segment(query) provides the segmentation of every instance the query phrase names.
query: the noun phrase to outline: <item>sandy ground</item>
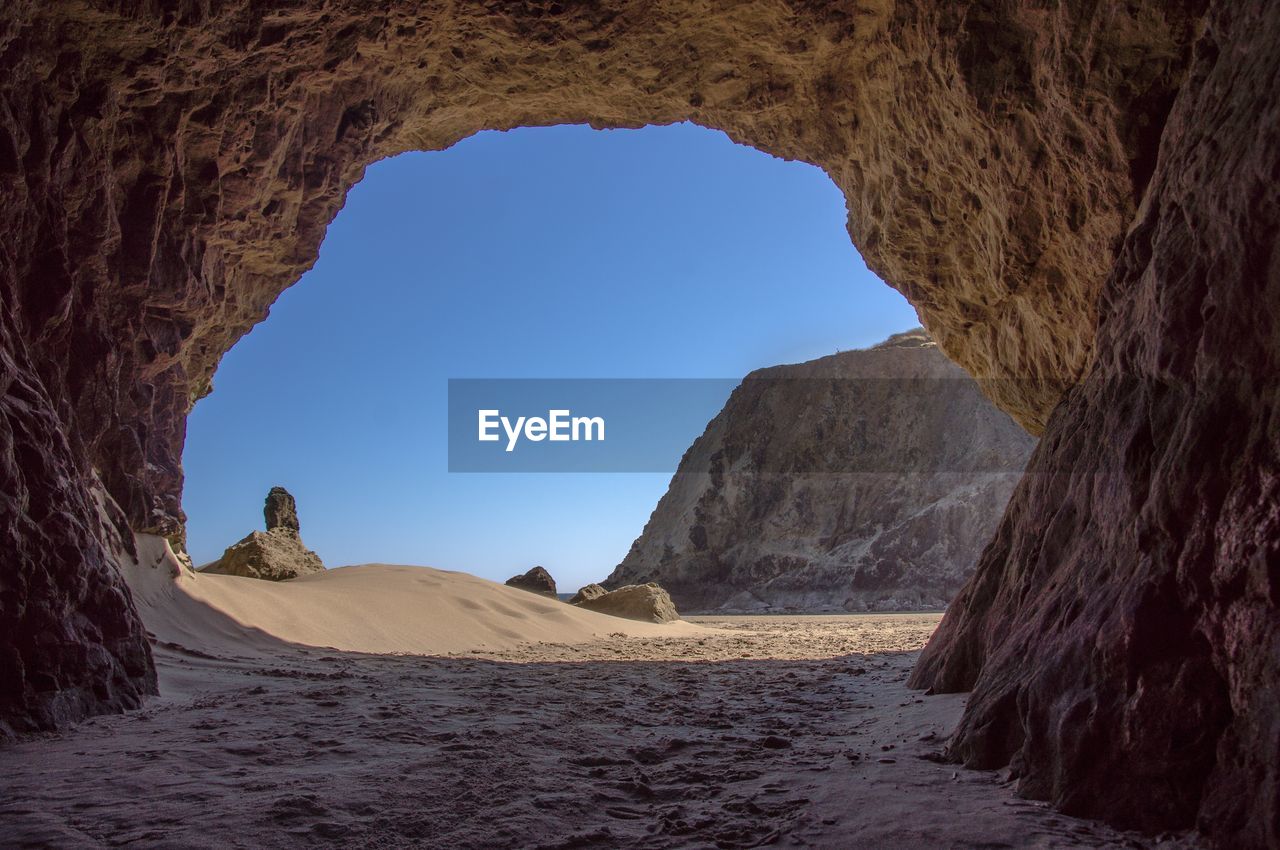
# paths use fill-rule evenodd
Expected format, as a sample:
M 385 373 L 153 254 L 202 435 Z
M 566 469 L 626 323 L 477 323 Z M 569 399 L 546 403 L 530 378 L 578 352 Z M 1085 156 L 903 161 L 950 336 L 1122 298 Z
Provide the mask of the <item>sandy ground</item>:
M 0 845 L 72 847 L 684 848 L 803 847 L 1194 847 L 1189 837 L 1143 838 L 1063 816 L 1038 803 L 1016 799 L 1001 773 L 967 771 L 937 760 L 963 704 L 962 695 L 925 697 L 904 687 L 906 675 L 939 615 L 698 618 L 672 628 L 625 625 L 597 636 L 580 624 L 556 626 L 559 639 L 541 642 L 502 640 L 443 656 L 364 654 L 290 644 L 267 634 L 288 611 L 247 626 L 224 611 L 203 611 L 185 590 L 173 597 L 158 582 L 142 606 L 150 625 L 168 636 L 155 646 L 163 693 L 138 712 L 92 720 L 69 732 L 0 748 Z M 467 611 L 506 624 L 508 613 Z M 171 607 L 168 621 L 153 606 L 167 598 Z
M 512 648 L 530 643 L 585 643 L 616 635 L 636 637 L 669 637 L 700 632 L 688 623 L 657 624 L 628 621 L 571 606 L 552 599 L 462 573 L 424 567 L 377 564 L 343 567 L 281 583 L 232 576 L 197 573 L 182 569 L 163 538 L 139 536 L 137 562 L 126 569 L 126 577 L 148 630 L 162 643 L 227 654 L 276 653 L 281 642 L 360 653 L 433 655 Z

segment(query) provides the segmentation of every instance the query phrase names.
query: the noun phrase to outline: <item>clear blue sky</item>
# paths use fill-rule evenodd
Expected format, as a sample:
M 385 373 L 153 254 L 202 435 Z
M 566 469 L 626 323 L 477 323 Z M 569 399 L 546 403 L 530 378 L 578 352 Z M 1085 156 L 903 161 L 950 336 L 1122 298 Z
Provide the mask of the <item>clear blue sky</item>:
M 331 566 L 369 562 L 425 564 L 502 580 L 535 564 L 545 564 L 566 592 L 607 575 L 626 552 L 668 484 L 669 474 L 448 474 L 445 396 L 449 377 L 666 377 L 739 378 L 754 369 L 869 345 L 918 323 L 913 307 L 867 270 L 845 233 L 844 198 L 819 168 L 780 160 L 690 124 L 615 132 L 570 126 L 478 134 L 443 152 L 407 154 L 373 165 L 330 228 L 315 268 L 281 296 L 270 316 L 223 358 L 212 395 L 197 404 L 189 423 L 185 457 L 189 549 L 199 565 L 262 524 L 262 500 L 271 485 L 284 485 L 298 498 L 304 540 Z

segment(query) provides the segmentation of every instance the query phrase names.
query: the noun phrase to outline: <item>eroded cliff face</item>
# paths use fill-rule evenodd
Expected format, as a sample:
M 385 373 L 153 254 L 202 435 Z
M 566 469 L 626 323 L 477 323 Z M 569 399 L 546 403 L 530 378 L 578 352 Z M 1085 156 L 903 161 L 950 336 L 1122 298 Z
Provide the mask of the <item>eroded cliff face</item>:
M 942 354 L 923 330 L 902 333 L 871 349 L 840 353 L 806 363 L 760 370 L 748 376 L 689 450 L 645 528 L 605 584 L 610 587 L 654 581 L 669 591 L 680 611 L 842 611 L 943 609 L 970 575 L 995 528 L 1036 440 L 990 403 L 966 373 Z
M 823 166 L 848 199 L 850 234 L 874 269 L 909 296 L 942 349 L 981 380 L 998 404 L 1037 432 L 1067 389 L 1090 373 L 1055 416 L 1038 455 L 1099 470 L 1093 478 L 1022 484 L 991 555 L 932 649 L 920 680 L 978 689 L 956 749 L 992 763 L 1017 752 L 1030 789 L 1079 812 L 1126 817 L 1100 793 L 1103 764 L 1149 824 L 1183 822 L 1196 804 L 1219 835 L 1276 835 L 1276 447 L 1275 72 L 1278 8 L 1258 2 L 1225 3 L 1201 36 L 1202 3 L 871 2 L 853 5 L 797 2 L 433 3 L 291 0 L 279 3 L 12 2 L 0 7 L 0 530 L 7 547 L 0 577 L 0 710 L 12 729 L 46 728 L 88 713 L 129 707 L 155 685 L 143 637 L 92 493 L 97 475 L 133 530 L 181 537 L 181 451 L 186 411 L 208 389 L 218 358 L 313 261 L 325 228 L 368 162 L 409 149 L 440 149 L 480 129 L 574 121 L 616 127 L 687 119 L 725 130 L 742 143 Z M 1170 126 L 1165 120 L 1197 38 L 1201 59 Z M 1167 706 L 1204 721 L 1184 730 Z
M 822 166 L 848 197 L 850 231 L 870 266 L 909 296 L 942 349 L 978 377 L 1017 379 L 990 385 L 1001 406 L 1034 431 L 1091 360 L 1097 294 L 1141 190 L 1197 17 L 1197 4 L 1094 3 L 1087 14 L 995 3 L 808 5 L 771 0 L 720 8 L 687 3 L 530 4 L 314 3 L 182 5 L 169 12 L 144 2 L 50 3 L 19 0 L 0 12 L 1 183 L 5 210 L 6 280 L 16 339 L 24 342 L 60 414 L 137 530 L 181 535 L 181 452 L 186 411 L 209 387 L 219 357 L 314 260 L 325 229 L 368 162 L 404 151 L 441 149 L 482 128 L 573 122 L 616 127 L 685 120 L 723 129 L 740 142 Z
M 951 752 L 971 766 L 1015 765 L 1023 792 L 1052 800 L 1065 810 L 1144 828 L 1199 825 L 1225 847 L 1280 847 L 1280 326 L 1280 17 L 1274 4 L 1244 3 L 1217 8 L 1196 48 L 1194 69 L 1169 118 L 1155 175 L 1100 302 L 1103 315 L 1094 369 L 1056 411 L 989 550 L 929 645 L 914 675 L 914 684 L 940 691 L 974 690 Z

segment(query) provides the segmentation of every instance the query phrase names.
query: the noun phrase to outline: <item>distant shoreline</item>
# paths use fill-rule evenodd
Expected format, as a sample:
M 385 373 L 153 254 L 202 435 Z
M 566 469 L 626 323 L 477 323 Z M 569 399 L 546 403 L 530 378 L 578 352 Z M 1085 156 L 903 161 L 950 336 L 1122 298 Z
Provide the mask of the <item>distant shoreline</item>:
M 683 617 L 715 618 L 720 617 L 823 617 L 866 616 L 916 614 L 945 614 L 946 609 L 929 608 L 927 609 L 893 609 L 864 611 L 818 610 L 792 611 L 788 610 L 744 611 L 738 610 L 722 611 L 718 610 L 681 612 Z
M 681 617 L 762 616 L 844 616 L 890 614 L 945 614 L 946 608 L 904 608 L 898 609 L 851 611 L 838 609 L 824 610 L 723 610 L 716 609 L 706 610 L 680 611 Z M 556 593 L 558 600 L 567 603 L 576 594 L 572 593 Z

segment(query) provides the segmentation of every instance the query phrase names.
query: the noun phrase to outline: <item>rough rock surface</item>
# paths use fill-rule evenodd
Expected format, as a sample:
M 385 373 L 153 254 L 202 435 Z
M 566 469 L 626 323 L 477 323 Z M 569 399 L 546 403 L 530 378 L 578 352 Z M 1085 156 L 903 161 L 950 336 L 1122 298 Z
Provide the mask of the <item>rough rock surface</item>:
M 269 491 L 264 507 L 264 516 L 267 530 L 273 530 L 278 529 L 300 533 L 300 525 L 295 498 L 285 488 L 276 486 Z
M 940 688 L 977 687 L 955 750 L 971 760 L 1014 758 L 1028 789 L 1081 813 L 1162 825 L 1198 817 L 1222 846 L 1280 842 L 1277 784 L 1277 414 L 1276 103 L 1280 5 L 1267 3 L 1136 0 L 1049 4 L 1017 0 L 834 3 L 788 2 L 444 3 L 293 0 L 282 4 L 13 0 L 0 6 L 0 529 L 7 548 L 0 566 L 0 709 L 10 728 L 53 727 L 87 714 L 132 706 L 155 685 L 151 661 L 93 491 L 99 479 L 133 531 L 164 533 L 182 548 L 181 453 L 187 411 L 208 389 L 218 359 L 314 260 L 325 229 L 367 163 L 401 151 L 440 149 L 480 129 L 571 122 L 617 127 L 690 119 L 764 150 L 821 165 L 847 197 L 850 233 L 872 268 L 909 297 L 942 350 L 975 375 L 1001 407 L 1036 432 L 1051 424 L 1036 456 L 1065 479 L 1020 484 L 994 547 L 931 649 L 917 681 Z
M 1096 298 L 1150 172 L 1164 116 L 1180 81 L 1202 3 L 1101 2 L 1069 11 L 1015 3 L 874 3 L 848 8 L 765 0 L 711 10 L 681 2 L 585 4 L 430 4 L 393 0 L 372 11 L 363 2 L 291 2 L 284 9 L 240 0 L 173 11 L 133 0 L 76 4 L 15 0 L 0 10 L 0 182 L 9 349 L 23 352 L 86 463 L 97 468 L 136 531 L 181 535 L 181 456 L 185 414 L 209 390 L 218 359 L 314 261 L 325 230 L 369 162 L 404 151 L 441 149 L 481 129 L 575 122 L 617 127 L 688 120 L 724 130 L 741 143 L 822 166 L 849 200 L 849 230 L 870 266 L 909 296 L 942 349 L 980 378 L 998 379 L 988 389 L 1015 418 L 1038 431 L 1064 389 L 1080 378 L 1092 358 Z
M 4 627 L 0 693 L 13 694 L 5 716 L 46 726 L 83 714 L 129 707 L 153 685 L 142 631 L 123 586 L 97 533 L 89 482 L 97 473 L 133 531 L 165 534 L 183 551 L 181 455 L 186 413 L 212 386 L 217 360 L 314 261 L 326 228 L 368 163 L 402 151 L 441 149 L 480 129 L 577 122 L 617 128 L 690 119 L 769 152 L 821 165 L 846 195 L 851 235 L 872 267 L 909 296 L 942 348 L 978 377 L 1032 379 L 987 387 L 1004 408 L 1035 430 L 1091 361 L 1097 295 L 1150 173 L 1168 105 L 1180 84 L 1203 4 L 1107 1 L 1065 10 L 1017 3 L 874 3 L 851 7 L 766 0 L 713 8 L 688 3 L 481 4 L 312 2 L 162 6 L 130 0 L 76 3 L 13 0 L 0 6 L 0 417 L 0 493 L 7 494 L 0 529 L 15 555 L 3 564 Z M 67 689 L 79 693 L 75 710 L 44 712 Z M 46 504 L 58 521 L 32 510 Z
M 637 585 L 629 585 L 609 591 L 602 595 L 575 603 L 583 608 L 621 618 L 658 623 L 677 621 L 680 616 L 669 594 L 654 582 Z
M 132 537 L 122 516 L 96 483 L 83 481 L 84 468 L 71 449 L 36 381 L 14 369 L 14 361 L 0 349 L 0 409 L 0 567 L 0 738 L 60 727 L 107 709 L 140 708 L 143 696 L 156 693 L 157 682 L 150 645 L 118 567 L 120 557 L 132 558 Z M 26 452 L 21 466 L 14 463 L 16 452 Z
M 578 604 L 598 598 L 604 595 L 609 591 L 600 584 L 592 583 L 581 588 L 568 600 L 569 604 Z
M 226 549 L 219 559 L 201 568 L 199 572 L 233 575 L 272 581 L 283 581 L 314 573 L 323 572 L 325 568 L 322 561 L 315 553 L 304 546 L 298 536 L 280 529 L 265 532 L 255 531 Z
M 1280 847 L 1280 243 L 1280 5 L 1241 2 L 1215 9 L 1196 47 L 1193 71 L 1170 116 L 1151 186 L 1104 292 L 1096 366 L 1054 414 L 991 546 L 926 650 L 913 681 L 936 691 L 973 690 L 950 751 L 971 766 L 1014 765 L 1024 794 L 1050 799 L 1063 809 L 1147 829 L 1198 824 L 1221 847 Z
M 504 583 L 508 586 L 556 598 L 557 594 L 556 584 L 553 578 L 546 569 L 541 566 L 535 566 L 524 574 L 511 577 Z
M 282 581 L 313 573 L 322 572 L 325 568 L 321 559 L 302 543 L 295 498 L 282 487 L 272 487 L 265 501 L 264 514 L 267 526 L 267 532 L 254 531 L 238 542 L 227 548 L 219 559 L 201 568 L 201 572 L 232 575 L 274 581 Z
M 610 586 L 656 581 L 667 589 L 681 611 L 839 611 L 939 609 L 945 607 L 969 576 L 998 522 L 1036 440 L 986 399 L 974 381 L 940 352 L 922 329 L 900 334 L 869 350 L 847 352 L 796 365 L 760 370 L 749 375 L 689 450 L 640 537 L 605 583 Z

